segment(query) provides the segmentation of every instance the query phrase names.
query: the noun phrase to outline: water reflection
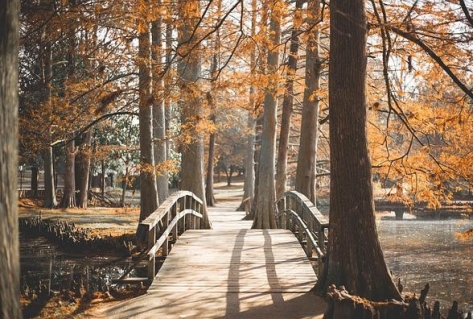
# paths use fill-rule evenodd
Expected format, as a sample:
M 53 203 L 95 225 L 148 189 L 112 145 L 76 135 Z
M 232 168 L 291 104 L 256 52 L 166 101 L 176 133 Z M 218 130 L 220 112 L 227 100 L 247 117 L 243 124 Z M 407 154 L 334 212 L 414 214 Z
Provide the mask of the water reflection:
M 456 238 L 455 234 L 472 228 L 472 220 L 445 220 L 441 221 L 435 220 L 391 220 L 379 219 L 377 222 L 380 241 L 385 255 L 386 261 L 395 278 L 401 278 L 405 294 L 416 292 L 417 296 L 426 283 L 430 283 L 430 290 L 427 301 L 431 307 L 435 299 L 439 300 L 444 308 L 450 307 L 453 300 L 457 300 L 461 311 L 472 311 L 473 295 L 473 282 L 472 278 L 473 260 L 473 245 L 472 240 L 462 241 Z
M 113 280 L 119 278 L 134 262 L 129 258 L 119 258 L 112 256 L 95 256 L 88 258 L 81 255 L 74 255 L 60 250 L 43 237 L 31 238 L 20 233 L 20 245 L 21 289 L 23 294 L 27 292 L 39 294 L 39 292 L 46 293 L 45 289 L 58 292 L 64 289 L 70 289 L 74 282 L 84 286 L 87 291 L 104 291 L 106 287 L 111 285 Z M 133 270 L 131 274 L 135 274 L 136 270 Z

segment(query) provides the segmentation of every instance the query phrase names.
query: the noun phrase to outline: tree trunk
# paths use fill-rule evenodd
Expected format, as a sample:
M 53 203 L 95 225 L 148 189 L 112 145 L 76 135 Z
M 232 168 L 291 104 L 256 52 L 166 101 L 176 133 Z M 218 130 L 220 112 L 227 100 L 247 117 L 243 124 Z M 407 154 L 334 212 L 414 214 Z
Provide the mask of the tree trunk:
M 66 155 L 66 159 L 64 177 L 64 181 L 63 196 L 61 200 L 60 207 L 65 208 L 69 208 L 76 207 L 75 169 L 75 159 L 76 153 L 74 140 L 73 140 L 67 144 L 65 148 Z
M 215 133 L 211 133 L 209 139 L 209 143 L 208 160 L 205 190 L 206 196 L 206 201 L 208 206 L 215 206 L 214 187 L 213 188 L 214 180 L 214 167 L 215 145 L 215 139 L 216 135 Z
M 54 208 L 58 205 L 56 195 L 56 189 L 54 179 L 53 151 L 53 146 L 49 146 L 43 151 L 44 169 L 44 183 L 45 187 L 44 208 Z
M 17 182 L 18 158 L 18 68 L 19 24 L 19 1 L 13 0 L 0 1 L 0 142 L 1 146 L 0 151 L 0 261 L 0 317 L 4 319 L 13 319 L 22 318 L 22 314 L 19 301 L 20 293 L 20 274 L 19 251 L 18 216 L 17 199 L 18 201 Z
M 128 163 L 126 163 L 125 168 L 125 175 L 123 176 L 122 183 L 122 192 L 121 196 L 120 205 L 121 207 L 125 207 L 125 198 L 128 185 L 129 169 Z
M 317 284 L 316 290 L 324 295 L 330 285 L 344 286 L 350 294 L 361 296 L 373 301 L 393 300 L 402 300 L 386 265 L 378 238 L 375 221 L 370 159 L 368 152 L 366 130 L 366 88 L 365 84 L 366 68 L 366 24 L 364 0 L 333 0 L 331 3 L 329 81 L 331 177 L 330 196 L 330 228 L 326 269 Z
M 209 141 L 208 161 L 206 181 L 205 187 L 206 201 L 208 206 L 215 206 L 214 187 L 214 167 L 215 145 L 216 134 L 214 131 L 210 134 Z M 212 58 L 211 71 L 211 88 L 207 95 L 207 99 L 212 113 L 210 119 L 214 125 L 215 123 L 215 114 L 214 114 L 216 107 L 215 96 L 213 95 L 217 93 L 216 86 L 216 81 L 218 65 L 218 61 L 220 50 L 220 30 L 217 28 L 215 38 L 215 44 L 214 48 L 215 50 Z M 217 5 L 217 19 L 220 19 L 221 14 L 221 10 L 222 0 L 218 0 Z
M 297 68 L 298 55 L 298 51 L 300 43 L 299 38 L 301 19 L 301 11 L 304 1 L 302 0 L 297 0 L 295 4 L 295 11 L 293 21 L 293 27 L 291 37 L 291 42 L 286 75 L 285 93 L 283 98 L 280 131 L 280 137 L 279 139 L 276 172 L 276 199 L 281 198 L 286 190 L 287 178 L 287 162 L 289 139 L 291 124 L 291 117 L 293 110 L 294 81 Z
M 153 135 L 153 122 L 151 88 L 151 78 L 149 65 L 150 61 L 150 31 L 147 21 L 141 20 L 139 23 L 139 63 L 139 123 L 140 145 L 140 213 L 139 222 L 145 219 L 158 208 L 158 199 L 157 184 L 155 170 Z M 147 233 L 143 232 L 143 228 L 138 226 L 136 236 L 139 244 L 145 243 Z
M 254 200 L 255 188 L 255 163 L 254 159 L 255 149 L 255 132 L 256 120 L 254 116 L 252 111 L 248 113 L 247 129 L 249 133 L 247 138 L 246 155 L 244 163 L 245 167 L 243 200 L 238 209 L 236 210 L 245 210 L 249 216 L 253 219 L 254 218 L 252 206 Z M 251 105 L 253 105 L 252 100 L 253 102 L 253 91 L 251 94 Z
M 45 134 L 45 141 L 44 143 L 45 147 L 42 153 L 44 164 L 44 182 L 45 186 L 44 205 L 45 208 L 55 208 L 58 204 L 56 196 L 56 191 L 54 175 L 54 164 L 53 147 L 51 146 L 52 140 L 52 128 L 50 127 Z M 41 58 L 43 71 L 42 76 L 42 102 L 46 105 L 48 105 L 48 109 L 51 109 L 51 99 L 52 75 L 52 54 L 51 43 L 47 38 L 48 29 L 44 28 L 41 36 L 42 54 Z M 44 0 L 40 3 L 51 12 L 54 10 L 53 5 L 53 1 L 49 0 Z
M 168 196 L 168 172 L 165 164 L 167 160 L 166 129 L 166 119 L 164 97 L 164 83 L 163 76 L 161 73 L 163 69 L 162 64 L 163 47 L 162 32 L 163 26 L 162 19 L 160 18 L 152 24 L 152 60 L 154 64 L 152 69 L 153 83 L 153 126 L 154 148 L 154 154 L 157 167 L 157 187 L 159 203 L 162 203 Z M 157 2 L 160 6 L 161 1 Z
M 256 114 L 257 107 L 255 101 L 255 87 L 253 81 L 255 80 L 256 58 L 255 45 L 251 48 L 250 59 L 250 72 L 251 82 L 249 90 L 249 105 L 247 125 L 248 131 L 246 150 L 246 156 L 244 162 L 245 167 L 244 186 L 244 192 L 242 202 L 237 210 L 244 210 L 248 213 L 247 217 L 253 220 L 255 216 L 254 216 L 253 204 L 255 195 L 255 162 L 254 158 L 255 154 Z M 252 0 L 252 13 L 251 32 L 251 36 L 254 37 L 256 32 L 257 4 L 257 0 Z
M 319 27 L 315 25 L 318 24 L 320 19 L 320 0 L 310 0 L 308 3 L 308 16 L 307 20 L 308 26 L 311 30 L 306 48 L 306 62 L 305 85 L 303 104 L 300 139 L 297 168 L 295 183 L 295 190 L 300 192 L 310 199 L 312 203 L 316 203 L 315 187 L 316 173 L 316 160 L 317 142 L 319 127 L 318 117 L 319 111 L 319 99 L 317 91 L 320 89 L 320 79 L 321 61 L 319 55 Z
M 200 120 L 203 116 L 202 114 L 201 99 L 199 95 L 200 90 L 198 82 L 201 76 L 201 64 L 199 46 L 196 42 L 195 34 L 200 32 L 195 29 L 200 17 L 199 0 L 192 0 L 185 2 L 179 2 L 178 7 L 178 13 L 182 22 L 178 29 L 178 53 L 189 53 L 187 57 L 178 62 L 178 80 L 181 91 L 181 98 L 180 102 L 181 112 L 181 125 L 189 130 L 183 133 L 191 137 L 191 141 L 187 144 L 181 146 L 181 189 L 191 191 L 204 201 L 204 214 L 201 227 L 206 228 L 211 228 L 209 219 L 207 215 L 204 182 L 203 159 L 204 155 L 203 136 L 197 129 Z M 193 45 L 195 46 L 192 52 L 188 52 Z
M 90 129 L 85 132 L 84 144 L 79 154 L 79 158 L 78 165 L 80 169 L 80 174 L 81 176 L 79 186 L 79 195 L 78 199 L 77 206 L 81 208 L 87 208 L 88 203 L 89 185 L 89 181 L 91 161 L 91 146 L 92 130 Z
M 106 170 L 105 165 L 105 161 L 103 160 L 101 160 L 101 166 L 100 181 L 101 195 L 103 199 L 105 196 L 105 191 L 106 183 L 105 176 L 106 176 L 105 172 Z
M 276 228 L 275 209 L 274 211 L 275 199 L 275 155 L 276 133 L 277 94 L 278 80 L 275 76 L 278 72 L 280 35 L 281 31 L 281 1 L 276 1 L 271 12 L 269 36 L 272 47 L 269 48 L 267 60 L 268 70 L 270 77 L 264 101 L 264 113 L 261 151 L 259 160 L 258 177 L 258 181 L 256 197 L 255 216 L 254 222 L 252 228 L 263 229 Z
M 38 197 L 38 190 L 39 172 L 39 168 L 36 163 L 31 167 L 31 185 L 30 185 L 33 197 L 36 198 Z

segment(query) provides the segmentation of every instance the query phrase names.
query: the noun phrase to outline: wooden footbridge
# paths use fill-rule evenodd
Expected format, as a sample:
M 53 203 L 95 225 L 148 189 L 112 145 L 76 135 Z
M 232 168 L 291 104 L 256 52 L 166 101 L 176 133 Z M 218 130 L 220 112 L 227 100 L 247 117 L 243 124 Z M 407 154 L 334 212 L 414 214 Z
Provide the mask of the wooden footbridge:
M 310 202 L 307 198 L 296 192 L 288 192 L 277 204 L 278 210 L 277 215 L 280 229 L 268 230 L 250 230 L 252 222 L 243 220 L 246 212 L 236 212 L 234 207 L 219 206 L 209 209 L 208 215 L 213 229 L 199 229 L 202 224 L 202 201 L 190 192 L 178 192 L 169 198 L 148 218 L 140 225 L 148 230 L 148 278 L 151 284 L 146 294 L 128 301 L 122 302 L 103 310 L 102 315 L 106 318 L 291 318 L 322 318 L 326 306 L 323 301 L 310 292 L 317 279 L 316 275 L 321 268 L 327 235 L 328 222 Z M 156 275 L 155 260 L 157 256 L 168 256 Z

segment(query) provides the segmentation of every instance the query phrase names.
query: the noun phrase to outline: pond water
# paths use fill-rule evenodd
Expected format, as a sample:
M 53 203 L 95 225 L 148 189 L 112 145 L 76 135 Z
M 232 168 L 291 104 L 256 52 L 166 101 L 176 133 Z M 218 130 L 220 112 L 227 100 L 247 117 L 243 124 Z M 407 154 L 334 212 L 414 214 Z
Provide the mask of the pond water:
M 110 285 L 113 279 L 119 278 L 132 265 L 133 261 L 129 258 L 119 258 L 112 256 L 95 256 L 89 258 L 59 249 L 43 237 L 31 238 L 20 233 L 20 254 L 21 280 L 22 292 L 24 292 L 26 287 L 30 290 L 37 292 L 41 290 L 41 286 L 46 287 L 50 286 L 52 291 L 61 291 L 64 287 L 68 287 L 72 281 L 81 282 L 88 291 L 97 291 L 105 288 L 106 285 Z M 133 275 L 137 270 L 132 270 Z
M 377 223 L 380 240 L 387 264 L 395 279 L 400 278 L 404 287 L 403 295 L 415 293 L 418 297 L 427 282 L 431 285 L 427 299 L 428 306 L 432 307 L 434 301 L 439 300 L 443 309 L 451 307 L 453 300 L 459 301 L 459 310 L 472 312 L 473 298 L 473 244 L 472 239 L 462 241 L 455 235 L 473 228 L 472 220 L 398 220 L 378 219 Z

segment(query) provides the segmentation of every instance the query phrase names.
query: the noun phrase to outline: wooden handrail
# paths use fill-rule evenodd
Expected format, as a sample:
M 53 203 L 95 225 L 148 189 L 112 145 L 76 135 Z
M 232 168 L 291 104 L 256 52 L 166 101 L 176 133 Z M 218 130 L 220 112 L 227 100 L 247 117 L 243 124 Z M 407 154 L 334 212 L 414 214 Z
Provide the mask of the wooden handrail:
M 167 256 L 169 252 L 169 237 L 171 233 L 173 237 L 173 241 L 177 241 L 179 230 L 182 234 L 186 229 L 200 229 L 203 216 L 203 201 L 193 193 L 188 191 L 178 191 L 167 198 L 153 213 L 140 223 L 139 227 L 143 227 L 148 233 L 148 250 L 147 254 L 148 258 L 148 279 L 151 283 L 155 276 L 155 254 L 162 248 L 162 256 Z
M 327 232 L 329 228 L 329 221 L 313 204 L 306 196 L 296 191 L 287 191 L 276 203 L 278 212 L 277 217 L 278 227 L 291 230 L 302 244 L 304 244 L 306 253 L 308 257 L 312 257 L 314 252 L 316 253 L 318 262 L 318 273 L 321 274 L 326 253 Z

